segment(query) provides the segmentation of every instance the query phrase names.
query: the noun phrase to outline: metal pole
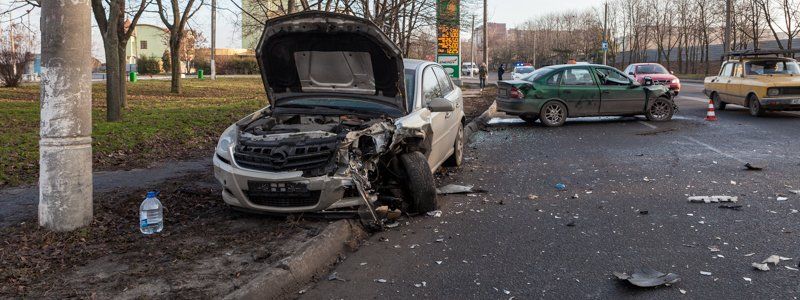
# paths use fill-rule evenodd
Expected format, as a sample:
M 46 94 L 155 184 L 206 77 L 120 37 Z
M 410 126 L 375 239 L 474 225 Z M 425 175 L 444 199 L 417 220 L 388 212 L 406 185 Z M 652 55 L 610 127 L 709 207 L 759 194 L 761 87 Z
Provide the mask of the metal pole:
M 474 42 L 475 34 L 475 14 L 472 15 L 471 35 L 470 52 L 471 50 L 470 58 L 471 58 L 470 77 L 473 78 L 474 76 L 474 68 L 477 60 L 475 58 L 475 40 Z
M 489 63 L 488 34 L 488 8 L 487 4 L 488 0 L 484 0 L 483 3 L 483 61 L 488 67 Z
M 608 10 L 608 2 L 606 1 L 604 5 L 604 10 L 603 41 L 605 43 L 607 43 L 608 38 L 607 34 Z M 607 56 L 608 48 L 604 46 L 603 53 L 603 65 L 607 65 Z
M 723 55 L 727 54 L 731 49 L 730 41 L 731 25 L 731 0 L 726 0 L 725 13 L 725 22 L 723 47 L 724 47 Z
M 41 32 L 42 60 L 40 140 L 39 144 L 40 158 L 38 219 L 39 225 L 53 231 L 70 231 L 90 224 L 93 216 L 92 150 L 91 139 L 92 124 L 91 103 L 91 8 L 89 0 L 74 0 L 72 1 L 41 1 Z
M 533 34 L 533 65 L 535 69 L 537 65 L 537 35 L 538 31 L 534 27 Z
M 210 65 L 211 79 L 216 80 L 215 51 L 216 53 L 216 23 L 217 17 L 216 19 L 217 7 L 217 0 L 212 0 L 211 25 L 211 44 Z

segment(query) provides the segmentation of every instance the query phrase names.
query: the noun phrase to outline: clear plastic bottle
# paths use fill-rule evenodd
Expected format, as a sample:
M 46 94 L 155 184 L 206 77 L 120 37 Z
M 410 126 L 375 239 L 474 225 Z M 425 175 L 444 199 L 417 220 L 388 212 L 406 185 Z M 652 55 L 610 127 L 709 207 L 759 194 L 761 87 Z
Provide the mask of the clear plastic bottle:
M 140 204 L 140 230 L 144 235 L 149 235 L 161 232 L 163 229 L 163 206 L 157 197 L 157 192 L 152 191 L 147 193 L 146 199 Z

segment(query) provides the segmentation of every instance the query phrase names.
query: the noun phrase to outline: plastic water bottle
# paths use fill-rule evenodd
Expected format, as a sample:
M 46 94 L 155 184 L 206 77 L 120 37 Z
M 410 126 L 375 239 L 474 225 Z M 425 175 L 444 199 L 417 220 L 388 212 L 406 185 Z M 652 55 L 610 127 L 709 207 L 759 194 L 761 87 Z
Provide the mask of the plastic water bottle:
M 163 206 L 157 197 L 157 192 L 152 191 L 147 193 L 146 199 L 140 204 L 140 230 L 144 235 L 149 235 L 161 232 L 163 229 Z

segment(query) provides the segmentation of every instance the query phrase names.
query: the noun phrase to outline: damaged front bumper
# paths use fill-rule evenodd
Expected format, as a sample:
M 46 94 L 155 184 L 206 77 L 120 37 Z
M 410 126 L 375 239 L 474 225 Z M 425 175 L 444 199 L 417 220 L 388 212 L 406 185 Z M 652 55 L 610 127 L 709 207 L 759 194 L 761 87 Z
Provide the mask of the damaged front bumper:
M 341 176 L 323 176 L 307 178 L 303 176 L 303 172 L 268 172 L 245 169 L 237 165 L 235 161 L 227 161 L 215 154 L 213 162 L 215 178 L 223 185 L 222 199 L 229 205 L 248 210 L 276 213 L 291 213 L 318 212 L 357 206 L 363 202 L 356 191 L 351 177 Z

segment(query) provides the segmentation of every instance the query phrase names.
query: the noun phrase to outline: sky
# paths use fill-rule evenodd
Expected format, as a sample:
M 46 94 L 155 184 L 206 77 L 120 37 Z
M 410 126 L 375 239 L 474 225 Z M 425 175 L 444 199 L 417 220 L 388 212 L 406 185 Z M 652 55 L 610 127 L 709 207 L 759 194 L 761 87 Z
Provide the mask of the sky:
M 489 22 L 507 23 L 508 27 L 512 28 L 534 17 L 556 12 L 582 9 L 601 6 L 604 0 L 488 0 Z M 241 3 L 240 0 L 218 0 L 218 5 L 220 9 L 218 13 L 217 48 L 241 48 L 241 43 L 240 14 L 231 2 Z M 210 19 L 210 7 L 205 7 L 190 21 L 189 26 L 194 29 L 203 32 L 204 36 L 210 41 L 211 24 Z M 94 56 L 102 59 L 103 55 L 102 41 L 96 26 L 93 23 L 93 52 Z M 164 27 L 153 6 L 141 19 L 139 23 L 156 25 Z M 37 10 L 31 18 L 34 27 L 38 26 L 39 15 Z M 7 6 L 10 0 L 0 0 L 0 11 Z M 0 23 L 1 26 L 8 23 Z

